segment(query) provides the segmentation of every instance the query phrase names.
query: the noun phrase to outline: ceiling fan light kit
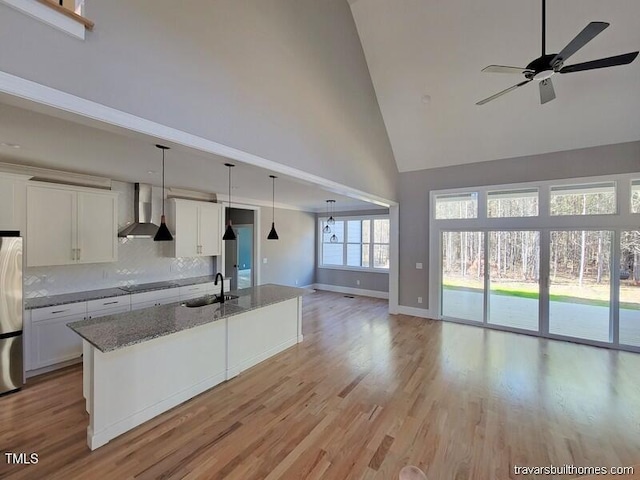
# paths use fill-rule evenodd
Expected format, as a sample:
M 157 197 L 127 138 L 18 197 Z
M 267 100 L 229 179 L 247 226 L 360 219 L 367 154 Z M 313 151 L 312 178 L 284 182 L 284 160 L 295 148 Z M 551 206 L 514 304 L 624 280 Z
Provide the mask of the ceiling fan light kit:
M 633 62 L 638 55 L 638 51 L 628 53 L 572 65 L 565 66 L 564 62 L 609 26 L 607 22 L 590 22 L 559 54 L 546 54 L 546 0 L 542 0 L 542 56 L 529 63 L 525 68 L 497 65 L 491 65 L 483 69 L 482 72 L 493 73 L 519 74 L 524 76 L 525 80 L 515 85 L 476 103 L 476 105 L 483 105 L 493 100 L 533 81 L 539 81 L 539 87 L 541 104 L 545 104 L 556 98 L 555 92 L 551 78 L 558 73 L 562 74 L 625 65 Z

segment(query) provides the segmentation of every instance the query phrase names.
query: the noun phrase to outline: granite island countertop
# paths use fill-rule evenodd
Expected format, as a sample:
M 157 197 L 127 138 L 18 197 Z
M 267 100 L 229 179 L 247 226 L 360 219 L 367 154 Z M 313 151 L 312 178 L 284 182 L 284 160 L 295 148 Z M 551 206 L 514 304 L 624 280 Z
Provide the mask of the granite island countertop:
M 181 302 L 113 315 L 68 323 L 68 327 L 99 350 L 105 353 L 213 322 L 256 309 L 295 298 L 312 292 L 314 290 L 269 284 L 228 292 L 238 298 L 219 303 L 193 308 L 186 307 Z
M 203 283 L 214 282 L 216 276 L 212 275 L 193 277 L 157 282 L 122 286 L 102 289 L 40 297 L 28 298 L 24 300 L 25 309 L 28 310 L 89 301 L 99 299 L 128 295 L 133 293 L 137 293 L 195 285 Z M 130 291 L 131 286 L 135 286 L 135 292 Z M 226 283 L 229 278 L 225 278 Z

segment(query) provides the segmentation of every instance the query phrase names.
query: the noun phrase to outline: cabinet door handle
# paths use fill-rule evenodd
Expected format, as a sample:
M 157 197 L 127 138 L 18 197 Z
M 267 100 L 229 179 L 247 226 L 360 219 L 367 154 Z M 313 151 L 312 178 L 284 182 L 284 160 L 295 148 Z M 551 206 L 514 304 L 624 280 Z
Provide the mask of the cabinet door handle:
M 63 309 L 65 310 L 52 311 L 51 313 L 53 314 L 57 314 L 66 312 L 70 309 Z
M 107 305 L 120 303 L 117 301 L 112 301 L 110 302 L 104 302 L 103 305 Z

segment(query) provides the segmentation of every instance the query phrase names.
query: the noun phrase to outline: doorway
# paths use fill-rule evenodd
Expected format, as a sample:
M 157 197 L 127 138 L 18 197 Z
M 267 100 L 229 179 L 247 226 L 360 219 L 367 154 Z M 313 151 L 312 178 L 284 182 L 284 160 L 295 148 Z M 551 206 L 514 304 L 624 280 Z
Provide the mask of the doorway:
M 233 290 L 252 287 L 256 284 L 255 259 L 256 254 L 254 228 L 255 230 L 255 224 L 254 211 L 240 208 L 233 208 L 227 211 L 227 220 L 231 220 L 236 237 L 236 240 L 225 242 L 225 275 L 230 278 L 230 288 Z

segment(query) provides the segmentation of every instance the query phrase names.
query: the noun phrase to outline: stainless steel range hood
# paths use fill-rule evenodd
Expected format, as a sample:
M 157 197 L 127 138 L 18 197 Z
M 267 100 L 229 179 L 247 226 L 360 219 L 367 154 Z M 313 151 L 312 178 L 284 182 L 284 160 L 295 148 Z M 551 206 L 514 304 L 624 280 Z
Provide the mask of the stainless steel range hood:
M 123 229 L 118 234 L 119 237 L 135 238 L 153 238 L 159 227 L 151 222 L 152 208 L 152 185 L 135 183 L 134 188 L 134 222 Z

